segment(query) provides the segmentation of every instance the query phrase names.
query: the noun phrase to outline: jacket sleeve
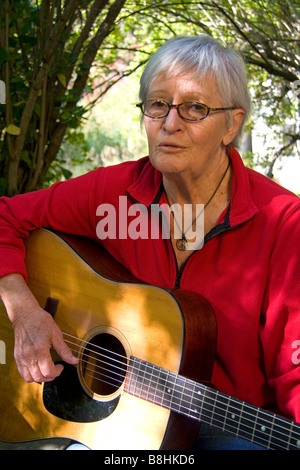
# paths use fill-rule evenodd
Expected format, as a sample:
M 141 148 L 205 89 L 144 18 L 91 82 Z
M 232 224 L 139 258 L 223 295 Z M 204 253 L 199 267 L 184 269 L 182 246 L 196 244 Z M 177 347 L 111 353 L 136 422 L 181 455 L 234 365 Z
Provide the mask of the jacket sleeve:
M 275 391 L 278 405 L 281 411 L 295 421 L 300 422 L 300 285 L 300 205 L 298 204 L 287 213 L 279 225 L 275 238 L 274 247 L 270 257 L 268 278 L 264 297 L 263 308 L 264 315 L 260 326 L 260 338 L 264 353 L 265 367 L 268 383 Z
M 20 273 L 27 279 L 24 261 L 25 253 L 23 239 L 26 239 L 31 231 L 43 227 L 92 238 L 96 237 L 95 223 L 97 196 L 101 197 L 98 189 L 95 193 L 95 187 L 100 188 L 96 181 L 100 179 L 101 169 L 86 173 L 88 174 L 63 182 L 56 183 L 50 188 L 9 198 L 4 197 L 0 198 L 0 277 L 12 273 Z

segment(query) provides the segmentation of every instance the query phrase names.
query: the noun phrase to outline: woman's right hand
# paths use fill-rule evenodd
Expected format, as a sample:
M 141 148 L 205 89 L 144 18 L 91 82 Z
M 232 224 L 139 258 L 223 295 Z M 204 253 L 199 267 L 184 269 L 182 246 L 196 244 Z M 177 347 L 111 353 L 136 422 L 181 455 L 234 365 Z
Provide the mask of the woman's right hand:
M 8 316 L 12 323 L 14 328 L 15 340 L 14 355 L 19 372 L 26 382 L 38 382 L 38 383 L 51 381 L 55 378 L 62 372 L 63 368 L 61 364 L 54 364 L 50 351 L 53 348 L 62 360 L 68 363 L 75 365 L 78 361 L 64 341 L 62 332 L 55 322 L 50 314 L 41 308 L 26 284 L 22 276 L 18 274 L 12 274 L 4 277 L 0 281 L 0 294 L 7 311 Z

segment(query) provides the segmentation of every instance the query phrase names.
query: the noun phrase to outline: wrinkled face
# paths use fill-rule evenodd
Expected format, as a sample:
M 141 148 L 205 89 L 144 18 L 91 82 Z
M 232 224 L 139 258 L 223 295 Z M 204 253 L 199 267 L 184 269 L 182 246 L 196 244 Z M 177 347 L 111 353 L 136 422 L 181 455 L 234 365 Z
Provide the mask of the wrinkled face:
M 172 108 L 167 117 L 160 119 L 151 119 L 145 115 L 144 120 L 148 141 L 150 159 L 154 167 L 165 175 L 184 172 L 189 172 L 194 177 L 200 174 L 204 170 L 217 165 L 226 157 L 226 147 L 232 140 L 238 129 L 240 120 L 235 118 L 236 124 L 229 127 L 226 117 L 226 111 L 213 111 L 203 120 L 196 122 L 185 121 L 179 117 L 176 109 Z M 159 99 L 171 104 L 177 104 L 188 101 L 196 101 L 205 104 L 210 107 L 224 107 L 213 80 L 206 79 L 200 83 L 188 76 L 170 77 L 161 74 L 152 84 L 147 99 Z M 233 110 L 233 117 L 237 114 L 237 110 Z M 239 110 L 241 115 L 243 110 Z

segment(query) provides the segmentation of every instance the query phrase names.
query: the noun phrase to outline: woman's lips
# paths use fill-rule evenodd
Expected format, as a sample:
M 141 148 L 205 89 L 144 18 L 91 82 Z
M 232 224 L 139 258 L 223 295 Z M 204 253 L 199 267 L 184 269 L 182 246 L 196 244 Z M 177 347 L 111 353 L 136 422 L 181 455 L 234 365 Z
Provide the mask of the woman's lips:
M 158 148 L 166 152 L 178 152 L 184 150 L 186 147 L 183 146 L 175 143 L 163 142 L 158 145 Z

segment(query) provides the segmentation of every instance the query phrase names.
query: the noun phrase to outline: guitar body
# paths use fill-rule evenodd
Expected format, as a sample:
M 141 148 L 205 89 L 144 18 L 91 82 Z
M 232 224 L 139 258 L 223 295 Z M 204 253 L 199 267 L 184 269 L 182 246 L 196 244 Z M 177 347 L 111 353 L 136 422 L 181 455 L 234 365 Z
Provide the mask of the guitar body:
M 213 365 L 216 341 L 216 328 L 214 315 L 208 303 L 201 297 L 191 292 L 177 291 L 172 292 L 139 283 L 100 247 L 81 238 L 59 235 L 42 229 L 32 233 L 26 243 L 26 263 L 29 279 L 29 285 L 43 308 L 48 298 L 58 299 L 58 303 L 54 317 L 74 352 L 80 359 L 77 367 L 67 365 L 60 377 L 50 384 L 25 383 L 18 373 L 13 356 L 14 341 L 13 330 L 2 304 L 0 308 L 0 339 L 5 345 L 5 364 L 0 364 L 0 439 L 6 441 L 25 441 L 46 438 L 63 437 L 76 440 L 93 449 L 184 449 L 191 445 L 198 429 L 198 422 L 126 392 L 130 369 L 128 365 L 132 356 L 188 377 L 199 382 L 210 380 Z M 117 385 L 106 384 L 107 380 L 99 380 L 92 343 L 98 347 L 112 349 L 121 359 L 121 367 Z

